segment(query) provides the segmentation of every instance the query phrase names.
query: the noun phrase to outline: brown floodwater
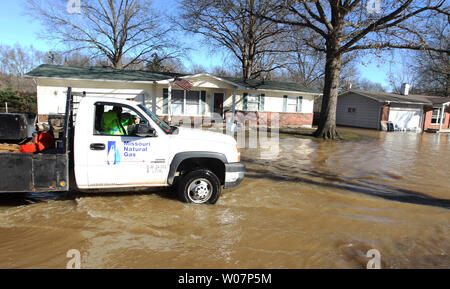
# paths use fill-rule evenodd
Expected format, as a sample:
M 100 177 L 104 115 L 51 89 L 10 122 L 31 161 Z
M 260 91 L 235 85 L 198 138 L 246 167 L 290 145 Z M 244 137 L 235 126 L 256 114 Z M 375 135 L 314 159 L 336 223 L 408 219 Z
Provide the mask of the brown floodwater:
M 161 192 L 66 196 L 61 197 L 53 195 L 0 196 L 0 268 L 64 268 L 69 260 L 66 256 L 67 250 L 76 249 L 81 252 L 81 268 L 365 268 L 368 261 L 366 254 L 369 249 L 379 249 L 382 268 L 450 268 L 450 134 L 386 133 L 366 130 L 342 129 L 341 131 L 363 134 L 363 140 L 331 142 L 282 136 L 280 140 L 280 154 L 276 160 L 260 160 L 258 149 L 242 149 L 242 157 L 248 168 L 246 179 L 239 187 L 225 191 L 217 204 L 213 206 L 186 205 Z

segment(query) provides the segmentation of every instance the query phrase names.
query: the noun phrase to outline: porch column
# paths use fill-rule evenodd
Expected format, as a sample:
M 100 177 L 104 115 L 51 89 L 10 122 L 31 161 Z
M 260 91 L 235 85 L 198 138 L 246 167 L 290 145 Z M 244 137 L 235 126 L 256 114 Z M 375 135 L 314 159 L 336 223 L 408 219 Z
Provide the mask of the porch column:
M 156 85 L 154 84 L 151 91 L 152 97 L 151 95 L 152 103 L 152 110 L 153 114 L 157 115 L 157 106 L 156 101 L 157 101 L 156 97 L 157 99 L 157 94 Z
M 445 109 L 446 105 L 444 103 L 442 106 L 440 121 L 439 127 L 439 131 L 443 130 L 442 129 L 443 121 L 445 114 Z
M 168 89 L 168 120 L 170 125 L 172 113 L 171 108 L 171 104 L 172 88 L 172 84 L 169 80 Z
M 234 124 L 235 120 L 236 108 L 236 89 L 235 87 L 233 91 L 232 104 L 232 122 L 230 123 Z

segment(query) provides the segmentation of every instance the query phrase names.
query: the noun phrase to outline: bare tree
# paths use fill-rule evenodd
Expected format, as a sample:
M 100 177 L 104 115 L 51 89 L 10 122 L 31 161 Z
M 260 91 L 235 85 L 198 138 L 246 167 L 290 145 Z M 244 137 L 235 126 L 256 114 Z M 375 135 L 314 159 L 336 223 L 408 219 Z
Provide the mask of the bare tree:
M 325 71 L 325 81 L 321 114 L 318 131 L 314 134 L 318 137 L 334 139 L 339 137 L 336 128 L 336 114 L 337 98 L 339 91 L 343 55 L 347 53 L 353 53 L 360 50 L 377 50 L 394 48 L 419 50 L 428 49 L 447 53 L 449 52 L 431 47 L 427 44 L 425 23 L 431 17 L 437 13 L 448 15 L 448 7 L 445 0 L 387 0 L 383 1 L 375 0 L 364 1 L 360 0 L 292 0 L 277 1 L 273 0 L 273 4 L 276 8 L 268 13 L 257 13 L 260 18 L 270 20 L 275 23 L 305 28 L 314 32 L 324 41 L 324 45 L 319 46 L 309 43 L 315 50 L 326 54 Z
M 45 28 L 44 34 L 47 38 L 59 41 L 62 45 L 70 47 L 70 51 L 87 50 L 91 57 L 105 57 L 113 68 L 126 68 L 134 64 L 144 62 L 149 55 L 157 52 L 160 57 L 168 58 L 178 51 L 174 40 L 168 38 L 172 28 L 163 26 L 164 21 L 152 10 L 150 1 L 130 0 L 82 0 L 79 13 L 70 14 L 68 8 L 68 2 L 64 0 L 27 0 L 30 13 L 43 23 Z
M 36 91 L 31 80 L 22 78 L 24 75 L 36 66 L 42 63 L 44 59 L 44 53 L 36 49 L 32 46 L 27 47 L 23 47 L 18 44 L 11 46 L 0 46 L 0 71 L 2 74 L 1 84 L 5 86 L 9 86 L 18 91 L 27 93 Z
M 182 72 L 186 71 L 186 69 L 181 61 L 177 58 L 159 58 L 158 54 L 154 53 L 152 56 L 149 60 L 137 67 L 134 68 L 137 69 L 145 69 L 150 71 L 159 72 L 184 73 Z
M 37 50 L 33 46 L 27 47 L 23 47 L 17 44 L 14 46 L 0 46 L 0 54 L 1 58 L 0 60 L 2 68 L 2 72 L 16 76 L 21 77 L 28 72 L 35 66 L 42 61 L 43 53 Z
M 418 92 L 433 95 L 448 97 L 450 96 L 450 58 L 448 53 L 432 51 L 419 51 L 414 53 L 410 62 L 412 67 L 409 69 L 414 70 L 416 77 L 415 85 L 414 87 Z M 448 17 L 434 17 L 429 24 L 429 37 L 433 46 L 445 50 L 450 50 L 450 23 Z
M 63 55 L 64 59 L 64 65 L 69 66 L 88 67 L 93 66 L 94 62 L 93 61 L 89 56 L 84 54 L 77 51 L 76 52 L 68 54 Z
M 386 88 L 381 84 L 370 80 L 365 78 L 358 78 L 360 79 L 356 79 L 352 84 L 352 89 L 356 89 L 361 90 L 379 92 L 386 92 Z
M 174 19 L 180 26 L 183 30 L 202 35 L 216 48 L 225 48 L 234 55 L 241 65 L 242 71 L 242 76 L 246 79 L 258 78 L 271 71 L 283 66 L 280 62 L 279 47 L 283 41 L 283 36 L 285 32 L 285 28 L 270 21 L 256 17 L 256 14 L 267 14 L 272 8 L 270 0 L 225 0 L 217 1 L 195 0 L 181 0 L 180 3 L 184 12 L 181 16 L 181 20 Z
M 189 73 L 192 74 L 198 74 L 207 73 L 207 68 L 205 66 L 198 64 L 192 64 L 189 70 Z
M 293 56 L 291 61 L 286 66 L 289 72 L 290 78 L 296 82 L 306 87 L 319 87 L 324 75 L 323 69 L 322 69 L 325 58 L 323 54 L 316 53 L 313 49 L 303 46 L 296 46 L 296 52 Z
M 325 60 L 325 54 L 321 52 L 317 52 L 314 48 L 315 46 L 319 46 L 323 44 L 321 39 L 313 32 L 301 27 L 292 27 L 292 30 L 287 33 L 285 44 L 286 46 L 284 50 L 288 52 L 287 54 L 288 60 L 285 67 L 288 72 L 287 78 L 292 81 L 294 81 L 306 87 L 322 88 L 324 74 L 323 67 Z
M 360 72 L 357 66 L 357 64 L 356 59 L 352 58 L 348 59 L 343 60 L 343 64 L 342 66 L 340 80 L 341 78 L 340 85 L 340 89 L 342 90 L 346 90 L 351 88 L 355 82 L 356 81 L 358 80 L 360 76 Z M 325 86 L 322 86 L 322 90 L 323 88 Z M 348 57 L 343 56 L 346 58 Z
M 286 52 L 288 56 L 288 61 L 285 67 L 289 73 L 285 76 L 286 80 L 294 81 L 306 87 L 314 88 L 319 90 L 323 90 L 324 84 L 325 72 L 323 68 L 325 66 L 326 56 L 325 52 L 317 51 L 315 47 L 325 46 L 325 43 L 323 39 L 313 31 L 300 27 L 294 27 L 294 29 L 288 34 Z M 358 78 L 359 72 L 356 67 L 356 62 L 359 58 L 357 53 L 349 55 L 345 55 L 342 60 L 341 79 L 350 80 Z
M 388 75 L 388 79 L 391 87 L 392 92 L 399 94 L 403 93 L 402 92 L 402 85 L 407 82 L 410 86 L 410 92 L 413 93 L 417 92 L 417 83 L 418 75 L 411 64 L 412 56 L 404 54 L 400 55 L 394 54 L 396 60 L 394 63 L 394 69 L 390 68 Z
M 230 77 L 234 76 L 232 72 L 231 71 L 227 69 L 222 66 L 214 66 L 211 70 L 211 74 L 215 75 L 216 76 L 221 76 Z

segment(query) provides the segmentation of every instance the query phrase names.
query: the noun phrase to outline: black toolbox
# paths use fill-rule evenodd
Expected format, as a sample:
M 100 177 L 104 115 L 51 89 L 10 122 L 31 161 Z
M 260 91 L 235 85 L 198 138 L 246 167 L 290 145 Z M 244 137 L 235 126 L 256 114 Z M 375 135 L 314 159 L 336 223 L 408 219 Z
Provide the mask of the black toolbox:
M 19 141 L 28 138 L 29 126 L 27 119 L 27 114 L 15 113 L 0 113 L 0 141 Z

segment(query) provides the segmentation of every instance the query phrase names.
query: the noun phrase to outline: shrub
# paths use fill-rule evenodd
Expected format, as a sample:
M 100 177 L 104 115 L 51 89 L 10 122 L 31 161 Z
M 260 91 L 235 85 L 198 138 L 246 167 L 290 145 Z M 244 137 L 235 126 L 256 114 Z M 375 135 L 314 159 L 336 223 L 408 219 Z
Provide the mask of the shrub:
M 3 112 L 7 109 L 5 103 L 9 104 L 8 105 L 8 112 L 17 112 L 36 113 L 37 105 L 36 95 L 25 94 L 15 91 L 10 87 L 5 88 L 0 88 L 0 107 L 1 107 L 0 111 Z

